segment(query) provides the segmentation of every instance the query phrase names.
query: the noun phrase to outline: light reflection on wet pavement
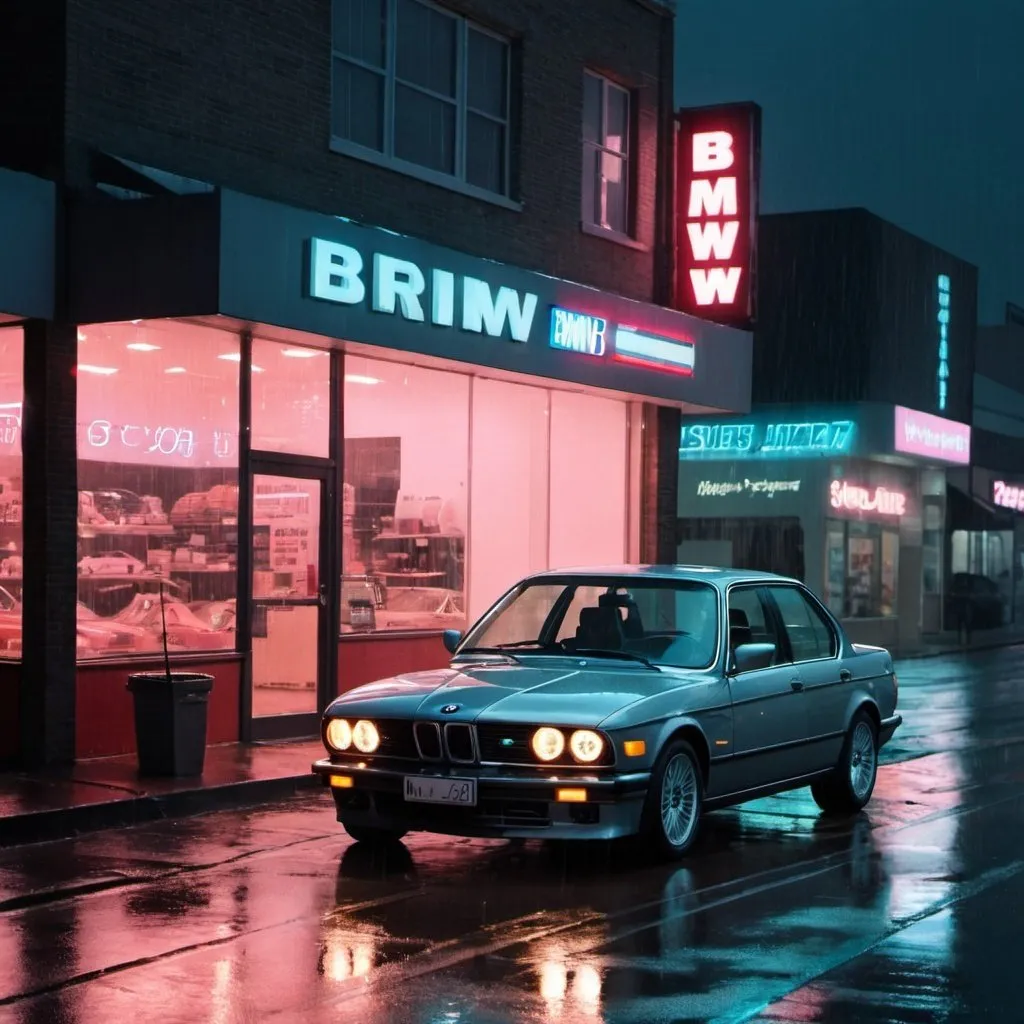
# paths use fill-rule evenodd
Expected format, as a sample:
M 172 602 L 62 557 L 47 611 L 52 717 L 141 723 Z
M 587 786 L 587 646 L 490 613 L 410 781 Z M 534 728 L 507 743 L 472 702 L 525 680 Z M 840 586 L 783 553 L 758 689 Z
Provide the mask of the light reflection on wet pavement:
M 513 1022 L 849 1021 L 1024 1020 L 1015 993 L 1020 928 L 1015 926 L 1024 890 L 1024 671 L 1017 650 L 903 664 L 900 679 L 905 726 L 889 750 L 868 813 L 838 824 L 820 818 L 806 790 L 708 816 L 694 854 L 679 866 L 642 862 L 631 848 L 524 846 L 419 835 L 381 855 L 342 839 L 325 794 L 274 807 L 167 822 L 0 853 L 0 1022 L 189 1021 L 359 1021 L 368 1024 L 484 1024 Z

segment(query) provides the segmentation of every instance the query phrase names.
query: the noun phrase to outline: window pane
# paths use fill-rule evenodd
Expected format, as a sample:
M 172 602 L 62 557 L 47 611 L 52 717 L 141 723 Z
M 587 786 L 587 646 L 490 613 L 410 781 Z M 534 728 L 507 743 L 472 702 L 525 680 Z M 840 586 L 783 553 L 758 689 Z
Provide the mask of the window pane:
M 23 333 L 20 327 L 0 329 L 0 546 L 0 657 L 19 657 L 21 653 L 21 601 L 23 572 L 22 549 L 22 462 L 21 429 L 23 401 Z
M 336 51 L 383 69 L 385 65 L 385 0 L 334 0 L 332 11 L 333 33 L 333 46 Z
M 324 350 L 285 345 L 255 338 L 252 345 L 253 361 L 251 386 L 252 406 L 252 449 L 322 457 L 329 456 L 330 385 L 330 354 Z
M 506 194 L 505 174 L 505 143 L 506 129 L 504 125 L 469 112 L 467 117 L 466 162 L 466 178 L 468 183 L 498 194 Z
M 771 587 L 770 589 L 781 614 L 795 663 L 826 658 L 836 654 L 835 642 L 831 629 L 827 626 L 818 612 L 799 591 L 791 587 Z
M 601 144 L 602 138 L 602 109 L 601 102 L 602 98 L 603 80 L 591 74 L 584 74 L 583 121 L 583 140 Z
M 629 230 L 628 207 L 628 167 L 626 158 L 604 152 L 600 154 L 601 162 L 601 190 L 602 226 L 627 235 Z
M 453 104 L 429 96 L 409 87 L 398 85 L 395 91 L 395 131 L 394 152 L 396 157 L 426 167 L 449 174 L 455 173 L 455 141 L 456 111 Z
M 468 61 L 467 102 L 470 107 L 504 120 L 507 116 L 508 45 L 492 36 L 470 29 L 468 33 Z
M 607 112 L 606 132 L 604 144 L 607 148 L 623 153 L 628 152 L 629 98 L 629 93 L 609 83 L 606 90 L 608 107 Z
M 347 356 L 344 385 L 344 447 L 342 632 L 373 630 L 463 628 L 465 624 L 465 572 L 469 450 L 469 378 L 459 374 Z
M 383 98 L 384 76 L 341 60 L 335 60 L 332 101 L 332 133 L 335 138 L 344 139 L 377 151 L 383 151 Z
M 470 564 L 470 620 L 476 620 L 491 604 L 526 574 L 547 569 L 548 485 L 548 392 L 544 389 L 478 378 L 474 381 L 472 405 L 471 504 L 473 549 Z
M 625 561 L 627 490 L 627 405 L 619 401 L 559 391 L 551 391 L 551 472 L 549 564 L 553 566 L 621 563 Z
M 456 19 L 412 0 L 398 0 L 396 40 L 396 74 L 399 79 L 454 99 L 456 84 Z
M 237 336 L 224 331 L 166 321 L 151 321 L 138 324 L 89 325 L 80 331 L 78 375 L 79 570 L 78 653 L 80 657 L 124 655 L 157 651 L 161 645 L 160 585 L 165 589 L 168 646 L 175 652 L 233 649 L 237 559 L 239 346 Z

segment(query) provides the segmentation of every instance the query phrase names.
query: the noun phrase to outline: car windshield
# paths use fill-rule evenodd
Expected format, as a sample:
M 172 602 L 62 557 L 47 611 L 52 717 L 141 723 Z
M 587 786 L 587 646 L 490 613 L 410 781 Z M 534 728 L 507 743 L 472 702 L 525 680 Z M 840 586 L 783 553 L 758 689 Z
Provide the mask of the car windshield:
M 468 632 L 459 654 L 477 651 L 513 651 L 519 654 L 553 655 L 583 653 L 687 669 L 705 669 L 714 662 L 718 643 L 718 597 L 714 587 L 699 581 L 686 580 L 584 577 L 560 579 L 547 578 L 522 584 Z

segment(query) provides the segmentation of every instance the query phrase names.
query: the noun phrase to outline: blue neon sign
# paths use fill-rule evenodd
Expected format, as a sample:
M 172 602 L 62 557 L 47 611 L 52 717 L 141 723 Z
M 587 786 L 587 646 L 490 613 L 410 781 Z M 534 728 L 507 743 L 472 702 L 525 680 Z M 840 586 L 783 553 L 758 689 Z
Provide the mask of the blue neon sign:
M 605 351 L 605 340 L 607 329 L 607 321 L 603 318 L 552 306 L 551 313 L 549 347 L 601 357 Z
M 947 406 L 949 370 L 948 326 L 950 319 L 950 279 L 948 275 L 940 274 L 937 279 L 938 309 L 937 317 L 939 334 L 937 380 L 938 390 L 938 410 L 945 410 Z
M 736 459 L 799 458 L 815 456 L 835 456 L 848 454 L 853 446 L 857 425 L 851 420 L 752 423 L 748 422 L 684 423 L 681 430 L 679 459 Z

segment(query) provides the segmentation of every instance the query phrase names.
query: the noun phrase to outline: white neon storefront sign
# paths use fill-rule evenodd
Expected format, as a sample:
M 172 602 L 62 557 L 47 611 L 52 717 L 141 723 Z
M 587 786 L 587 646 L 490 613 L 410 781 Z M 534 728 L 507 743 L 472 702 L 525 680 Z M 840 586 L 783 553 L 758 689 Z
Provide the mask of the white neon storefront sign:
M 905 493 L 878 486 L 872 489 L 851 484 L 845 481 L 833 480 L 830 485 L 830 504 L 833 509 L 856 512 L 871 512 L 900 518 L 906 513 L 907 499 Z

